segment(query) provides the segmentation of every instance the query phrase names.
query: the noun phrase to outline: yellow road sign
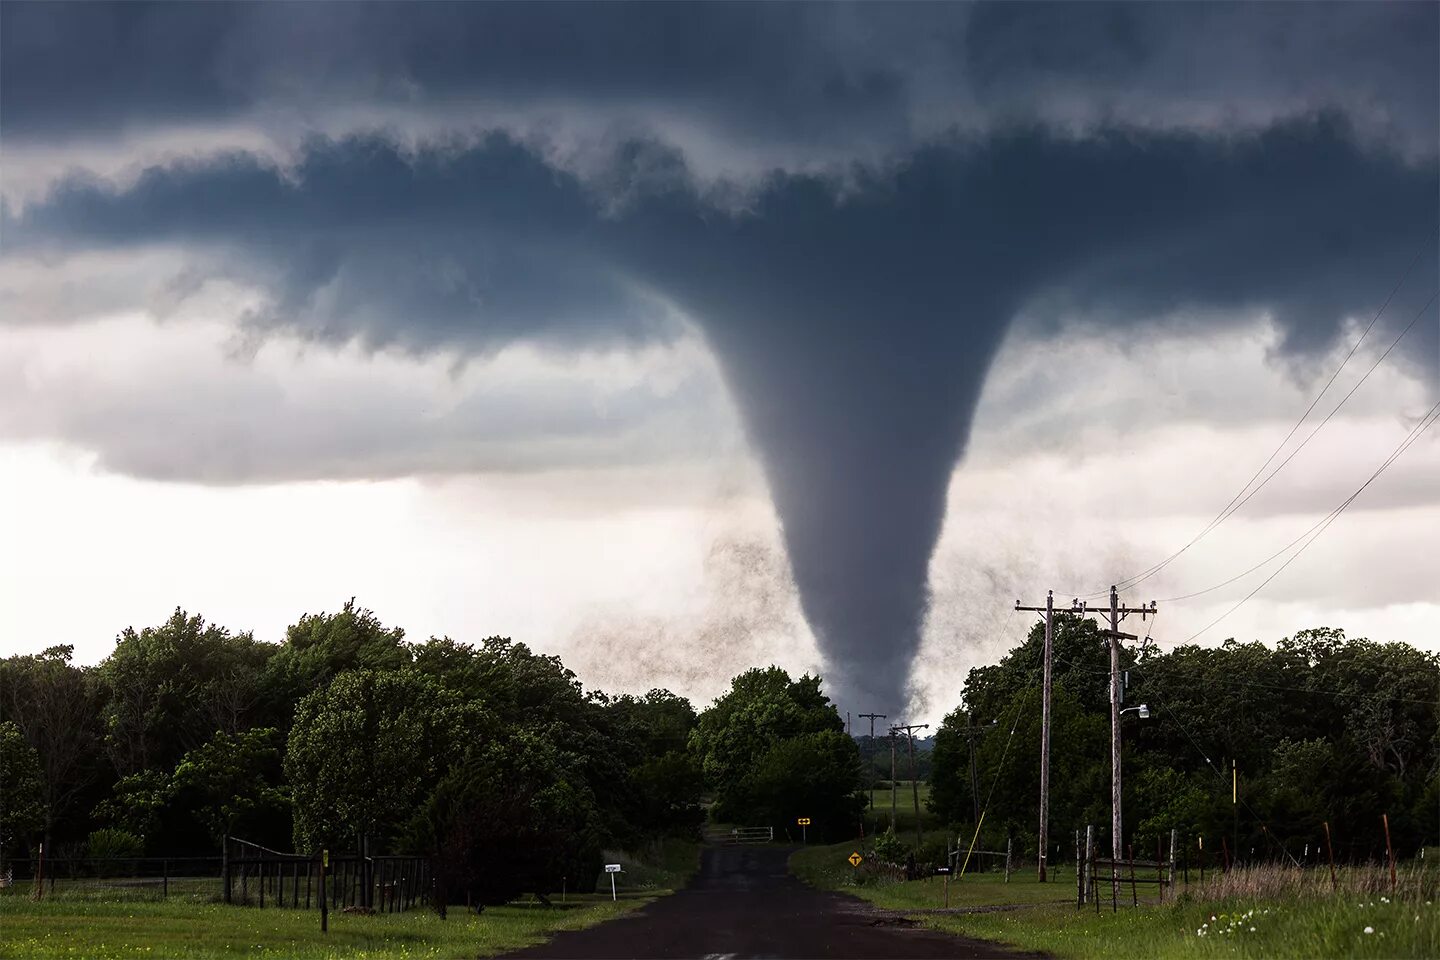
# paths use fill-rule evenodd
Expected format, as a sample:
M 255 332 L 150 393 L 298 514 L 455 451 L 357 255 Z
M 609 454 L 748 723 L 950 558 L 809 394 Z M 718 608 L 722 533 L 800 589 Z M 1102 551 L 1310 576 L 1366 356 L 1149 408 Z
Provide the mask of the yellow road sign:
M 863 860 L 863 857 L 857 852 L 852 852 L 848 859 L 852 866 L 853 867 L 858 867 Z
M 811 818 L 806 817 L 797 818 L 797 824 L 803 826 L 807 826 L 811 824 Z

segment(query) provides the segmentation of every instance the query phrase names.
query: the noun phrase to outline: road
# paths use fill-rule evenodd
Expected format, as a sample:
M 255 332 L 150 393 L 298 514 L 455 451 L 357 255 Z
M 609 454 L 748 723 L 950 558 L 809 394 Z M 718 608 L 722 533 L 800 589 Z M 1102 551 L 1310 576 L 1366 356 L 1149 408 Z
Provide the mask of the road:
M 810 888 L 788 873 L 786 863 L 792 848 L 765 846 L 705 847 L 699 872 L 685 889 L 658 900 L 625 917 L 582 930 L 563 932 L 550 941 L 509 955 L 530 960 L 609 960 L 623 958 L 912 958 L 1016 958 L 1036 955 L 1017 953 L 994 943 L 960 938 L 912 926 L 897 915 L 876 908 L 856 898 Z

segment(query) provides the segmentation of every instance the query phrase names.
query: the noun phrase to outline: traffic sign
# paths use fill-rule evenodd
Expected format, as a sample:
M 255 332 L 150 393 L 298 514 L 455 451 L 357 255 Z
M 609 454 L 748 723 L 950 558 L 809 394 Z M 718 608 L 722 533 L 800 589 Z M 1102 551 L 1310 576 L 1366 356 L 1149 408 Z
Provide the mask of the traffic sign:
M 807 826 L 811 824 L 811 818 L 807 817 L 797 818 L 797 824 L 803 826 Z
M 863 860 L 863 857 L 857 852 L 853 852 L 848 858 L 848 860 L 853 867 L 858 867 Z
M 612 889 L 612 901 L 616 901 L 617 897 L 615 882 L 615 874 L 622 872 L 620 864 L 605 864 L 605 871 L 610 877 Z

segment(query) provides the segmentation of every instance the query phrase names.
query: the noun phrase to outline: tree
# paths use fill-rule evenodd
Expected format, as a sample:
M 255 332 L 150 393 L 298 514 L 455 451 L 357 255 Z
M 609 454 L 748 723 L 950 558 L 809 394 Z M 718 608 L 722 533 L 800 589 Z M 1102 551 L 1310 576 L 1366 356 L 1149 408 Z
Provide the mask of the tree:
M 835 708 L 820 691 L 820 677 L 806 676 L 793 681 L 783 669 L 773 667 L 751 670 L 733 679 L 731 689 L 701 715 L 689 739 L 691 748 L 716 799 L 715 815 L 721 819 L 740 819 L 773 811 L 774 795 L 762 792 L 784 779 L 781 769 L 794 754 L 770 756 L 765 778 L 754 779 L 762 761 L 780 742 L 826 732 L 843 734 L 844 726 Z M 858 790 L 860 773 L 857 748 L 853 783 L 837 787 L 845 797 Z M 843 809 L 842 797 L 831 801 Z M 812 741 L 812 748 L 819 749 L 820 741 Z
M 100 802 L 95 811 L 97 818 L 119 829 L 143 839 L 154 838 L 160 831 L 162 822 L 171 798 L 170 780 L 167 774 L 159 770 L 143 770 L 121 778 L 115 785 L 112 796 Z
M 411 832 L 413 841 L 434 859 L 439 905 L 458 900 L 466 892 L 478 904 L 501 904 L 528 890 L 542 896 L 559 889 L 567 878 L 572 889 L 583 890 L 592 882 L 601 865 L 598 808 L 581 757 L 557 744 L 542 731 L 521 729 L 505 739 L 485 743 L 440 782 Z
M 46 822 L 40 761 L 36 752 L 25 739 L 15 723 L 6 721 L 0 723 L 0 868 L 4 865 L 7 855 L 42 828 Z
M 30 656 L 12 656 L 0 662 L 0 719 L 13 723 L 38 755 L 44 819 L 42 831 L 48 847 L 55 825 L 68 815 L 93 779 L 103 761 L 97 754 L 99 731 L 91 685 L 85 671 L 71 665 L 73 645 L 59 645 Z
M 325 686 L 341 673 L 351 670 L 399 670 L 411 664 L 411 650 L 404 642 L 404 629 L 385 627 L 371 610 L 357 607 L 352 597 L 336 614 L 306 614 L 287 629 L 285 640 L 267 663 L 263 683 L 268 700 L 269 715 L 283 731 L 288 731 L 296 702 L 302 697 Z
M 170 792 L 195 813 L 214 839 L 222 842 L 234 833 L 237 824 L 251 817 L 284 809 L 288 799 L 284 792 L 267 781 L 266 772 L 279 770 L 278 731 L 273 728 L 258 728 L 235 734 L 218 731 L 212 740 L 184 756 L 171 775 Z
M 792 829 L 798 818 L 807 817 L 811 820 L 810 834 L 830 841 L 852 836 L 866 801 L 860 790 L 860 761 L 858 747 L 853 739 L 842 731 L 826 730 L 788 738 L 775 743 L 758 758 L 744 779 L 739 796 L 730 798 L 731 805 L 748 813 L 748 821 L 765 823 L 779 831 Z
M 292 789 L 296 848 L 309 851 L 348 840 L 382 838 L 409 817 L 467 743 L 483 742 L 485 724 L 476 706 L 461 701 L 429 678 L 413 670 L 357 670 L 340 674 L 331 684 L 308 695 L 298 703 L 283 768 Z
M 138 631 L 128 627 L 119 637 L 114 652 L 95 670 L 102 694 L 106 750 L 121 777 L 149 769 L 169 771 L 184 753 L 205 743 L 217 728 L 231 734 L 248 726 L 259 705 L 261 672 L 275 647 L 256 641 L 250 633 L 237 634 L 178 608 L 163 625 Z

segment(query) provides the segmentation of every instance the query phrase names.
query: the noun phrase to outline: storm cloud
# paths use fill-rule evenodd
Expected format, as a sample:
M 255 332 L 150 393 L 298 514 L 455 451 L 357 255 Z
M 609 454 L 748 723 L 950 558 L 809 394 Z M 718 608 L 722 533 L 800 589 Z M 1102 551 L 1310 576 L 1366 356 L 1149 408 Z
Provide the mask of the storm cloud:
M 167 290 L 173 300 L 222 279 L 260 292 L 261 301 L 231 319 L 255 338 L 279 332 L 329 344 L 484 357 L 518 342 L 570 353 L 673 341 L 694 323 L 712 349 L 770 485 L 803 609 L 826 655 L 832 692 L 857 707 L 899 708 L 926 608 L 928 563 L 990 361 L 1016 323 L 1038 334 L 1062 324 L 1208 324 L 1244 311 L 1270 313 L 1291 355 L 1329 350 L 1350 320 L 1373 313 L 1413 260 L 1417 262 L 1378 329 L 1382 339 L 1400 331 L 1436 288 L 1436 9 L 1430 5 L 1286 7 L 1035 6 L 879 8 L 758 5 L 356 7 L 65 7 L 5 5 L 3 123 L 7 153 L 52 158 L 43 191 L 4 201 L 5 258 L 51 262 L 98 251 L 184 249 L 189 267 Z M 86 166 L 93 144 L 192 127 L 193 146 L 118 177 Z M 1402 340 L 1399 358 L 1435 384 L 1440 347 L 1431 321 Z M 7 323 L 56 322 L 27 312 L 22 296 L 7 304 Z M 136 287 L 113 306 L 154 309 L 154 291 Z

